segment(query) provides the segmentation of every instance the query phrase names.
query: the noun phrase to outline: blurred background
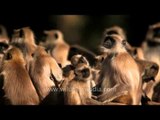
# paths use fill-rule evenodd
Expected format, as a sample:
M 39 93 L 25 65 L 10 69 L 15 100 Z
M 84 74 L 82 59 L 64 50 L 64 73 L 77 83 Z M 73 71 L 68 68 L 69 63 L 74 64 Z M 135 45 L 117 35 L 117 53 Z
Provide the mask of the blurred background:
M 33 29 L 34 33 L 35 31 L 36 41 L 42 40 L 44 34 L 43 33 L 44 30 L 54 29 L 58 29 L 62 31 L 64 34 L 64 38 L 68 43 L 73 44 L 78 44 L 90 49 L 96 52 L 96 50 L 101 41 L 103 30 L 104 32 L 105 28 L 110 27 L 113 25 L 118 25 L 125 29 L 127 33 L 128 41 L 132 44 L 130 45 L 139 46 L 144 39 L 146 33 L 148 28 L 148 26 L 160 21 L 160 16 L 156 16 L 152 15 L 153 16 L 133 15 L 103 15 L 99 16 L 83 15 L 43 15 L 31 15 L 13 16 L 11 15 L 7 16 L 7 15 L 0 18 L 0 24 L 4 25 L 7 29 L 10 37 L 14 29 L 16 29 L 22 27 L 29 26 Z

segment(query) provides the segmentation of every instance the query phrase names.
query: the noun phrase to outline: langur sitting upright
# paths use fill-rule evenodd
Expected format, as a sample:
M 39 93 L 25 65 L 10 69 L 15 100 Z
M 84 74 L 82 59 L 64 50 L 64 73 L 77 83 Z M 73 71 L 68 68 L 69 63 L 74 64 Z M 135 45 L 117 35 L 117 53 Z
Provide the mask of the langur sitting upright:
M 90 97 L 92 97 L 91 88 L 91 79 L 92 79 L 91 75 L 91 71 L 88 65 L 84 64 L 85 63 L 81 63 L 77 65 L 74 71 L 75 75 L 74 79 L 70 81 L 69 82 L 67 86 L 67 89 L 65 93 L 65 104 L 68 105 L 102 105 L 102 103 L 95 100 Z
M 54 57 L 58 64 L 61 64 L 62 68 L 71 63 L 68 60 L 68 56 L 70 47 L 64 40 L 64 38 L 62 32 L 58 30 L 52 30 L 48 31 L 44 31 L 44 32 L 47 36 L 45 45 L 47 49 L 49 45 L 50 46 L 52 47 L 49 47 L 49 51 L 52 57 Z
M 11 44 L 19 48 L 23 53 L 24 57 L 26 61 L 27 66 L 26 64 L 26 66 L 28 71 L 29 71 L 29 66 L 30 62 L 32 59 L 32 52 L 33 54 L 35 50 L 37 45 L 35 43 L 34 34 L 32 30 L 28 27 L 24 27 L 19 29 L 14 30 L 13 36 L 12 37 Z
M 3 85 L 1 85 L 1 91 L 4 91 L 4 95 L 2 96 L 1 97 L 1 101 L 2 99 L 4 100 L 3 102 L 4 104 L 19 105 L 38 105 L 39 103 L 39 98 L 28 73 L 26 70 L 25 65 L 25 61 L 23 57 L 23 55 L 19 49 L 15 47 L 14 47 L 10 49 L 9 49 L 7 53 L 5 55 L 3 59 L 2 64 L 0 80 Z
M 58 89 L 55 92 L 54 90 L 59 87 L 58 82 L 61 82 L 63 80 L 62 75 L 62 71 L 58 64 L 57 63 L 54 58 L 53 58 L 49 55 L 47 53 L 44 48 L 45 47 L 39 46 L 38 46 L 33 54 L 33 60 L 31 62 L 30 66 L 30 70 L 29 72 L 32 80 L 40 98 L 41 102 L 43 101 L 43 105 L 44 104 L 59 104 L 58 102 L 60 101 L 58 97 L 59 94 L 57 93 L 59 92 Z M 47 97 L 47 102 L 48 100 L 49 102 L 50 103 L 44 102 L 44 101 L 44 100 Z
M 102 41 L 101 48 L 103 51 L 103 52 L 108 54 L 102 64 L 102 68 L 100 74 L 99 81 L 101 81 L 100 88 L 101 86 L 102 92 L 101 90 L 101 95 L 98 96 L 98 100 L 103 102 L 112 101 L 118 98 L 118 101 L 116 102 L 121 102 L 127 104 L 136 105 L 140 105 L 141 103 L 142 89 L 142 82 L 139 68 L 136 62 L 130 54 L 126 51 L 126 47 L 125 47 L 127 43 L 121 36 L 114 34 L 112 35 L 106 35 L 104 40 Z

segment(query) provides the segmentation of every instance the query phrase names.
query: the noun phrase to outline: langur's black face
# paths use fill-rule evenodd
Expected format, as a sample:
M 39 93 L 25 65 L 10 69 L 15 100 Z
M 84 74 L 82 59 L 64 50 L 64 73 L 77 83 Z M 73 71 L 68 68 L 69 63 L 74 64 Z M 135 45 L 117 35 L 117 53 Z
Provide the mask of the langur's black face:
M 88 67 L 83 64 L 85 66 L 81 66 L 82 64 L 78 66 L 77 67 L 74 72 L 77 79 L 77 80 L 86 81 L 87 81 L 90 76 L 91 76 L 91 72 L 89 68 L 90 67 Z
M 79 81 L 80 80 L 84 80 L 88 78 L 89 78 L 90 74 L 90 70 L 88 68 L 84 68 L 86 69 L 78 70 L 76 71 L 75 74 Z
M 88 78 L 90 75 L 90 71 L 87 67 L 86 69 L 84 69 L 80 71 L 82 75 L 83 78 Z
M 102 42 L 102 43 L 100 47 L 100 51 L 103 53 L 117 53 L 126 52 L 126 49 L 127 41 L 123 39 L 120 35 L 106 35 L 106 36 Z
M 125 40 L 119 40 L 115 38 L 112 36 L 106 36 L 103 42 L 102 46 L 108 49 L 112 49 L 113 48 L 120 42 L 120 44 L 124 47 L 126 47 L 127 41 Z
M 107 36 L 104 40 L 103 45 L 105 48 L 110 49 L 115 46 L 116 42 L 111 36 Z
M 158 72 L 159 68 L 159 66 L 155 63 L 153 63 L 151 64 L 147 66 L 146 65 L 144 76 L 143 74 L 142 78 L 144 82 L 149 82 L 151 80 L 155 81 L 154 80 Z
M 5 43 L 1 42 L 0 45 L 0 55 L 2 53 L 3 54 L 9 47 L 9 45 Z

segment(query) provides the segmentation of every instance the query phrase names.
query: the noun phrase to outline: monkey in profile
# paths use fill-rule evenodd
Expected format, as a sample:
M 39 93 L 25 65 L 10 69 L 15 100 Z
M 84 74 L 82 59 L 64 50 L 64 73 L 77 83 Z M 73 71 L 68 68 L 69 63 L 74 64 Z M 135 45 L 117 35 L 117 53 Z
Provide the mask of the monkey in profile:
M 69 44 L 65 42 L 64 37 L 61 31 L 57 30 L 51 30 L 47 31 L 47 30 L 43 32 L 47 35 L 46 42 L 46 46 L 48 49 L 48 45 L 52 45 L 53 46 L 49 47 L 49 52 L 52 57 L 54 57 L 55 61 L 56 60 L 58 64 L 61 64 L 62 68 L 71 63 L 68 60 L 68 56 L 70 47 Z
M 11 43 L 24 43 L 22 42 L 26 43 L 29 43 L 31 45 L 36 46 L 35 41 L 34 34 L 30 27 L 23 27 L 19 29 L 15 29 L 13 35 L 12 36 Z
M 19 49 L 15 47 L 10 48 L 3 58 L 2 64 L 0 81 L 4 83 L 3 84 L 2 90 L 4 91 L 4 96 L 2 97 L 3 99 L 8 102 L 4 102 L 5 104 L 18 105 L 38 105 L 39 103 L 39 98 L 28 73 L 26 70 L 25 65 L 25 61 L 23 57 L 23 55 Z
M 104 40 L 102 41 L 101 48 L 102 48 L 104 52 L 108 53 L 108 55 L 105 59 L 102 64 L 102 68 L 100 74 L 99 81 L 101 81 L 101 85 L 100 85 L 102 89 L 101 95 L 98 96 L 98 100 L 103 102 L 112 101 L 115 99 L 117 99 L 119 96 L 119 101 L 123 103 L 134 105 L 140 105 L 141 103 L 142 89 L 142 82 L 139 68 L 136 62 L 133 58 L 126 50 L 125 46 L 127 42 L 121 36 L 117 35 L 113 34 L 115 35 L 106 35 Z M 122 98 L 122 102 L 121 100 Z
M 142 44 L 142 48 L 144 53 L 144 56 L 146 60 L 152 61 L 158 64 L 159 67 L 160 65 L 160 52 L 159 54 L 160 48 L 160 24 L 159 22 L 154 24 L 150 26 L 149 27 L 149 28 L 147 32 L 146 37 Z M 145 87 L 150 87 L 150 91 L 148 92 L 148 96 L 151 100 L 152 98 L 152 96 L 154 92 L 154 85 L 155 87 L 157 83 L 160 82 L 160 70 L 159 70 L 154 83 L 152 81 L 148 83 L 149 84 Z
M 49 56 L 45 50 L 45 48 L 41 46 L 38 46 L 32 56 L 33 56 L 33 60 L 31 62 L 30 67 L 30 71 L 29 71 L 32 81 L 33 82 L 35 87 L 37 91 L 41 101 L 43 101 L 49 94 L 50 102 L 45 104 L 58 104 L 58 93 L 56 93 L 60 91 L 54 91 L 54 87 L 55 89 L 59 87 L 59 83 L 63 80 L 62 75 L 62 71 L 58 64 L 57 63 L 54 58 L 53 59 L 50 55 Z
M 29 66 L 30 62 L 32 59 L 32 54 L 35 50 L 37 46 L 35 43 L 34 34 L 32 30 L 31 31 L 30 27 L 22 27 L 24 28 L 16 29 L 15 29 L 13 34 L 12 37 L 11 41 L 11 45 L 13 45 L 19 48 L 22 52 L 26 61 L 26 65 L 28 72 L 29 70 Z

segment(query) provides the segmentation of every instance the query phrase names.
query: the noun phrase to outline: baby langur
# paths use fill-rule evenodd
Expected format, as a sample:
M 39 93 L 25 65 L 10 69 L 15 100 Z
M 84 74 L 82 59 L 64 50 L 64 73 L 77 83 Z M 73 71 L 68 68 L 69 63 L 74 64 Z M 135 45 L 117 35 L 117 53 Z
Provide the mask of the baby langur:
M 91 71 L 88 65 L 84 64 L 85 63 L 81 63 L 77 65 L 74 71 L 75 75 L 74 79 L 68 83 L 67 89 L 65 93 L 65 104 L 70 105 L 102 105 L 102 103 L 92 99 L 91 96 L 92 98 L 91 89 Z
M 74 68 L 75 70 L 79 63 L 80 64 L 82 63 L 89 66 L 89 63 L 87 59 L 83 56 L 79 54 L 75 55 L 71 58 L 71 65 L 67 65 L 67 66 L 63 68 L 63 74 L 65 78 L 63 83 L 61 87 L 63 89 L 64 89 L 65 92 L 66 88 L 66 87 L 69 81 L 70 81 L 75 77 L 74 72 Z M 94 82 L 92 77 L 91 83 L 91 87 L 94 87 L 95 86 L 95 82 Z M 92 68 L 90 68 L 91 70 L 91 74 L 93 74 L 93 72 Z
M 90 65 L 87 59 L 83 56 L 79 54 L 75 55 L 71 58 L 71 64 L 74 66 L 72 67 L 76 67 L 78 64 L 83 63 L 90 66 Z M 90 82 L 93 84 L 91 84 L 93 88 L 96 84 L 95 82 L 97 82 L 98 76 L 99 71 L 93 67 L 91 67 L 92 81 Z
M 140 105 L 141 103 L 142 89 L 142 82 L 140 74 L 139 68 L 136 62 L 132 57 L 126 50 L 125 46 L 127 42 L 121 36 L 117 35 L 106 35 L 104 40 L 102 42 L 101 47 L 104 52 L 108 53 L 108 55 L 103 62 L 102 67 L 100 74 L 99 81 L 102 81 L 100 86 L 101 86 L 102 91 L 101 95 L 98 96 L 98 100 L 103 102 L 112 101 L 116 98 L 118 98 L 120 99 L 116 102 L 121 102 L 127 104 L 136 105 Z
M 144 104 L 146 105 L 147 103 L 148 105 L 151 100 L 152 99 L 148 98 L 148 93 L 149 93 L 151 89 L 151 85 L 154 84 L 156 76 L 158 73 L 159 68 L 158 64 L 155 63 L 150 61 L 145 60 L 135 59 L 139 67 L 142 78 L 142 84 L 143 82 L 142 86 L 143 90 L 142 101 L 142 105 Z
M 56 91 L 52 91 L 54 87 L 59 87 L 58 84 L 58 83 L 62 81 L 62 71 L 58 64 L 57 63 L 54 58 L 53 58 L 49 55 L 47 53 L 44 48 L 45 47 L 38 46 L 35 51 L 33 55 L 33 60 L 31 62 L 30 71 L 30 75 L 35 87 L 37 91 L 41 101 L 45 99 L 46 96 L 51 96 L 51 103 L 47 103 L 50 104 L 56 104 L 58 97 Z M 53 93 L 53 96 L 48 94 Z
M 79 63 L 81 64 L 78 64 L 74 70 L 74 72 L 75 76 L 73 80 L 69 81 L 65 94 L 65 104 L 68 105 L 122 105 L 124 104 L 112 103 L 114 102 L 107 103 L 103 103 L 93 99 L 92 100 L 91 83 L 92 77 L 91 70 L 89 66 L 83 63 Z
M 146 82 L 146 83 L 152 80 L 155 81 L 155 78 L 158 73 L 159 68 L 158 64 L 157 64 L 154 62 L 149 61 L 145 60 L 135 59 L 135 60 L 137 63 L 139 67 L 142 78 L 143 83 Z
M 12 37 L 11 44 L 19 48 L 22 52 L 26 61 L 27 66 L 26 64 L 26 66 L 28 71 L 29 71 L 29 66 L 30 62 L 32 59 L 32 54 L 35 50 L 37 46 L 35 43 L 34 34 L 32 30 L 28 27 L 22 27 L 24 28 L 16 29 L 15 29 Z
M 62 68 L 71 63 L 68 60 L 68 56 L 70 47 L 64 40 L 62 32 L 58 30 L 51 30 L 49 31 L 45 31 L 43 32 L 47 35 L 46 42 L 47 45 L 52 45 L 50 49 L 49 50 L 50 53 L 52 57 L 56 58 L 54 59 L 59 63 L 57 64 L 61 64 Z
M 157 24 L 154 24 L 150 26 L 149 27 L 148 31 L 146 35 L 146 37 L 143 43 L 142 42 L 142 47 L 144 54 L 145 59 L 151 61 L 155 62 L 156 63 L 160 66 L 160 51 L 159 53 L 160 49 L 160 23 L 155 23 Z M 150 93 L 149 91 L 148 96 L 151 100 L 152 98 L 152 97 L 154 90 L 153 90 L 155 85 L 159 82 L 160 82 L 160 70 L 159 70 L 155 80 L 155 83 L 151 85 L 152 84 L 148 84 L 147 86 L 149 85 L 151 88 Z
M 7 53 L 5 55 L 3 59 L 1 72 L 1 76 L 0 78 L 4 78 L 0 80 L 3 81 L 3 88 L 5 95 L 2 97 L 7 101 L 9 101 L 10 102 L 5 104 L 18 105 L 38 105 L 39 103 L 39 98 L 37 94 L 36 90 L 33 85 L 29 75 L 25 68 L 25 61 L 23 57 L 23 55 L 19 49 L 15 47 L 14 47 L 10 49 L 9 49 Z

